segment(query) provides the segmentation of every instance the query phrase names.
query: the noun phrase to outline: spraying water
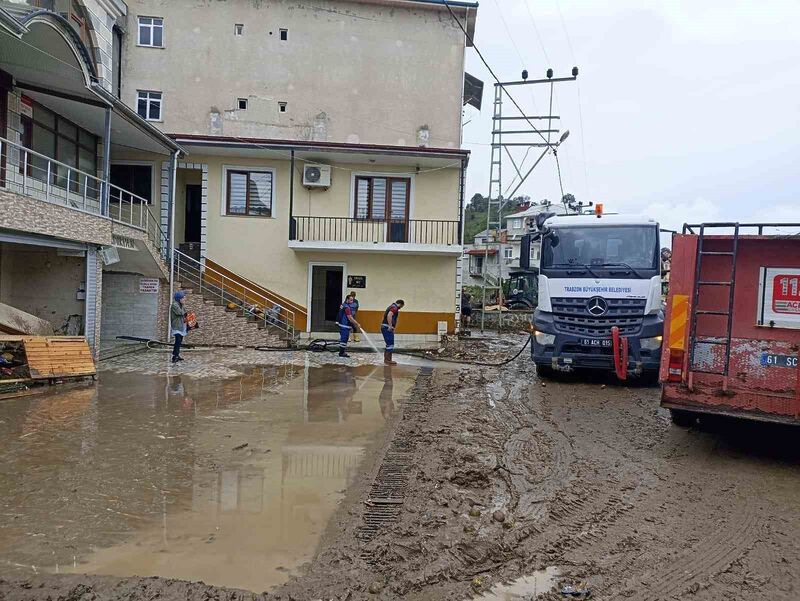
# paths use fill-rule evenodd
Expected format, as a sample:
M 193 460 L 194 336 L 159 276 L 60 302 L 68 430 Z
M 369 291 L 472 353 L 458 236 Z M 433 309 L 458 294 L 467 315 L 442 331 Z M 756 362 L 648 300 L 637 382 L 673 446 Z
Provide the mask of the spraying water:
M 360 333 L 375 353 L 379 353 L 379 351 L 376 345 L 375 344 L 365 331 L 361 330 Z

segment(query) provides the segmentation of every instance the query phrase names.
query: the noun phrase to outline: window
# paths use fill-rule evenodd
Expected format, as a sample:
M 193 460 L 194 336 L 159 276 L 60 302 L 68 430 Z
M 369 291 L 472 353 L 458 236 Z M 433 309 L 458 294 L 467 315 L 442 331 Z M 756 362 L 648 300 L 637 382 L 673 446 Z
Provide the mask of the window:
M 145 199 L 150 203 L 152 199 L 153 167 L 149 165 L 119 164 L 112 164 L 110 170 L 110 181 L 112 185 L 133 193 Z M 110 195 L 111 201 L 119 201 L 120 191 L 112 187 Z M 131 199 L 125 194 L 122 199 L 127 202 Z
M 278 103 L 279 107 L 279 111 L 284 114 L 287 110 L 287 102 L 283 101 L 282 101 Z
M 272 217 L 273 187 L 273 171 L 252 171 L 233 169 L 228 169 L 226 176 L 226 215 L 257 216 Z
M 280 29 L 279 32 L 280 40 L 283 41 L 287 41 L 288 39 L 288 29 Z
M 410 187 L 410 180 L 406 178 L 395 178 L 358 176 L 355 180 L 355 211 L 354 218 L 361 220 L 388 220 L 405 222 L 408 218 L 408 214 Z
M 97 137 L 37 103 L 33 103 L 33 118 L 22 117 L 22 142 L 24 146 L 47 157 L 55 159 L 71 168 L 96 176 L 97 172 Z M 60 165 L 51 166 L 51 184 L 66 188 L 69 174 L 70 190 L 77 192 L 83 185 L 78 174 Z M 30 156 L 28 160 L 28 174 L 42 181 L 47 180 L 47 160 L 36 156 Z M 86 193 L 95 198 L 95 184 L 90 182 Z
M 234 32 L 236 36 L 243 36 L 244 24 L 235 24 Z
M 512 229 L 521 229 L 522 227 L 522 220 L 520 219 L 515 219 L 513 220 L 512 221 Z
M 163 47 L 163 18 L 153 17 L 138 17 L 138 45 L 150 47 Z
M 507 259 L 512 259 L 513 253 L 513 249 L 510 247 L 504 247 L 503 251 L 504 253 L 504 258 Z
M 246 98 L 238 98 L 237 103 L 238 110 L 246 110 L 248 107 L 248 99 Z
M 139 90 L 137 98 L 137 113 L 144 119 L 152 121 L 162 121 L 162 93 L 155 91 L 143 91 Z

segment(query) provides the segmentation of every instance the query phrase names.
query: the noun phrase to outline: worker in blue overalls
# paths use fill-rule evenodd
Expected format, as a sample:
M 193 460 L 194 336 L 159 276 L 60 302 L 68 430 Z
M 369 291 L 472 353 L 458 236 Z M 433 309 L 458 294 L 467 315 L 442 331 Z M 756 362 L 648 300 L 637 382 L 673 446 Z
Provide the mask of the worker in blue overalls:
M 337 318 L 337 322 L 340 334 L 339 353 L 339 357 L 349 357 L 346 351 L 351 332 L 355 328 L 361 329 L 360 324 L 355 320 L 352 306 L 353 298 L 349 294 L 345 299 L 340 308 Z
M 400 309 L 404 308 L 404 300 L 398 299 L 385 310 L 381 326 L 381 332 L 386 345 L 386 349 L 384 355 L 384 362 L 388 365 L 396 365 L 397 363 L 391 358 L 394 351 L 394 346 L 395 332 Z

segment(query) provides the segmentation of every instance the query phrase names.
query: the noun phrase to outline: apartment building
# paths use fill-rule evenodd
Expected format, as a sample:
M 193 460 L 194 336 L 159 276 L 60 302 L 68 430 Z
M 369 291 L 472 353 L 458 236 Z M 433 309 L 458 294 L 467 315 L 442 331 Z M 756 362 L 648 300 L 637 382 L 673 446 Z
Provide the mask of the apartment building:
M 368 331 L 378 331 L 384 308 L 398 297 L 407 300 L 399 334 L 424 339 L 458 324 L 464 174 L 469 154 L 460 148 L 466 38 L 461 28 L 474 29 L 476 4 L 449 1 L 456 19 L 439 0 L 320 0 L 312 6 L 248 0 L 212 3 L 189 0 L 0 0 L 0 332 L 85 334 L 97 352 L 103 340 L 122 335 L 163 338 L 170 291 L 180 285 L 194 288 L 189 300 L 207 326 L 194 340 L 228 344 L 262 344 L 295 335 L 329 331 L 345 290 L 356 289 L 362 307 L 358 318 Z
M 130 0 L 122 56 L 121 99 L 177 142 L 187 152 L 177 165 L 174 203 L 170 204 L 169 166 L 135 150 L 118 156 L 113 163 L 131 174 L 131 181 L 142 182 L 142 173 L 151 173 L 161 192 L 152 201 L 163 229 L 173 230 L 179 268 L 249 288 L 261 295 L 258 304 L 273 306 L 296 331 L 310 335 L 335 329 L 333 322 L 346 290 L 356 290 L 361 306 L 359 319 L 368 331 L 378 332 L 385 307 L 399 297 L 407 302 L 398 332 L 411 336 L 434 337 L 442 326 L 452 333 L 458 323 L 464 174 L 469 154 L 460 148 L 466 38 L 458 22 L 470 32 L 474 27 L 477 4 L 463 1 L 449 2 L 456 19 L 441 0 L 321 0 L 306 4 L 282 0 L 267 3 L 244 0 L 225 2 Z
M 116 153 L 133 150 L 165 159 L 180 152 L 179 145 L 137 114 L 115 96 L 114 41 L 128 8 L 118 0 L 0 1 L 0 333 L 85 335 L 96 352 L 100 346 L 102 331 L 157 336 L 159 308 L 163 316 L 168 292 L 168 241 L 146 199 L 112 182 L 111 165 Z

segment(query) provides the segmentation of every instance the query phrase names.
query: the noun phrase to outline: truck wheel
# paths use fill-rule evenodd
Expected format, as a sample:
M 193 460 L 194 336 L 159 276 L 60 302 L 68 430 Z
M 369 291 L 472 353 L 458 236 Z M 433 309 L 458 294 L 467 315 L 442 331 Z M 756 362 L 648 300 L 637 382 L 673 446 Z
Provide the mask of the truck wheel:
M 541 379 L 554 379 L 556 376 L 556 371 L 550 366 L 536 364 L 535 367 L 537 376 Z
M 696 415 L 692 412 L 676 409 L 670 409 L 671 419 L 674 424 L 681 427 L 689 427 L 695 424 L 697 420 Z

